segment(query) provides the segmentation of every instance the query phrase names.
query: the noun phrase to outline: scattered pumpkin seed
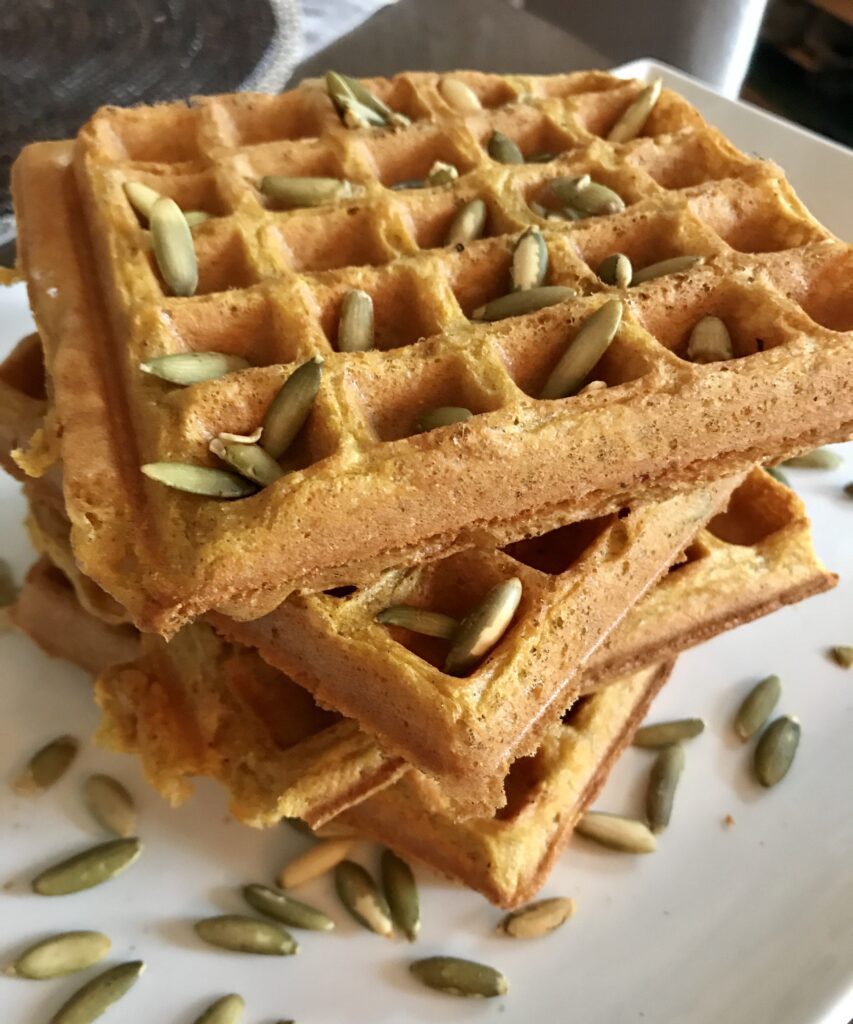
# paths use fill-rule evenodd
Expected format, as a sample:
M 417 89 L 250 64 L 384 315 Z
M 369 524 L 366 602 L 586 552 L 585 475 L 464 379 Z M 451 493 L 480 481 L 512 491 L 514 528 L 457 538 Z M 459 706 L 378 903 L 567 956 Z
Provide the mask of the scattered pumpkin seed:
M 37 751 L 29 760 L 26 766 L 14 780 L 13 787 L 16 793 L 29 796 L 36 795 L 53 786 L 65 773 L 76 756 L 79 749 L 79 742 L 73 736 L 63 735 L 52 740 Z
M 229 951 L 263 955 L 272 955 L 283 956 L 296 954 L 299 949 L 298 944 L 284 927 L 277 923 L 261 920 L 244 915 L 228 914 L 207 918 L 196 922 L 194 928 L 199 937 L 206 943 Z
M 687 348 L 687 358 L 694 363 L 704 364 L 713 362 L 729 360 L 734 357 L 734 348 L 730 334 L 724 322 L 718 317 L 711 315 L 706 315 L 699 320 L 692 330 L 688 339 Z
M 255 493 L 256 487 L 238 475 L 219 469 L 184 463 L 171 462 L 148 463 L 141 466 L 141 472 L 151 479 L 177 490 L 189 493 L 225 499 L 239 499 Z
M 420 929 L 420 918 L 419 899 L 416 881 L 409 865 L 389 849 L 384 849 L 381 861 L 381 874 L 383 891 L 393 921 L 403 934 L 411 941 L 415 941 Z
M 649 853 L 656 849 L 656 840 L 654 835 L 644 822 L 617 815 L 601 812 L 589 811 L 580 818 L 575 827 L 575 831 L 582 836 L 609 848 L 623 852 L 636 853 Z
M 292 208 L 314 207 L 343 200 L 357 198 L 363 194 L 363 187 L 356 185 L 349 181 L 328 177 L 291 177 L 279 175 L 268 175 L 260 180 L 259 189 L 263 195 L 276 202 Z
M 834 661 L 841 667 L 846 669 L 853 667 L 853 646 L 835 646 L 831 648 L 831 655 Z
M 245 1004 L 243 998 L 236 994 L 229 994 L 217 1000 L 206 1009 L 196 1020 L 193 1024 L 238 1024 L 242 1021 Z
M 459 626 L 459 621 L 451 616 L 404 604 L 389 607 L 380 612 L 376 617 L 376 621 L 383 625 L 395 626 L 407 629 L 420 634 L 448 640 L 452 638 Z
M 437 160 L 433 164 L 427 174 L 426 181 L 427 185 L 435 187 L 448 184 L 455 180 L 459 177 L 459 170 L 452 164 Z
M 435 956 L 412 962 L 409 966 L 411 973 L 424 985 L 447 994 L 463 997 L 488 998 L 505 995 L 508 990 L 508 984 L 504 976 L 492 967 L 476 962 L 456 957 L 442 956 Z
M 559 177 L 551 180 L 550 187 L 561 203 L 582 213 L 592 215 L 606 215 L 621 212 L 625 209 L 625 202 L 615 191 L 600 183 L 592 180 L 588 174 L 572 177 Z
M 843 458 L 835 452 L 825 448 L 819 448 L 809 452 L 790 458 L 783 463 L 784 466 L 794 468 L 829 469 L 835 469 L 843 463 Z
M 131 838 L 136 831 L 137 818 L 133 799 L 125 787 L 115 779 L 105 774 L 95 774 L 86 779 L 83 788 L 84 801 L 93 818 L 106 830 L 121 838 Z
M 567 397 L 577 393 L 614 339 L 622 320 L 623 306 L 620 300 L 611 298 L 585 320 L 572 341 L 547 378 L 540 397 L 544 399 L 554 399 Z
M 704 257 L 696 255 L 681 255 L 654 263 L 634 271 L 631 283 L 634 286 L 660 277 L 684 272 L 704 262 Z
M 389 123 L 387 117 L 382 113 L 359 101 L 349 84 L 348 78 L 333 71 L 327 71 L 325 77 L 325 84 L 329 95 L 347 125 L 351 127 L 385 126 Z
M 226 442 L 217 437 L 210 441 L 209 450 L 215 455 L 241 474 L 245 478 L 262 487 L 268 486 L 276 482 L 284 473 L 278 462 L 268 454 L 263 447 L 257 444 Z
M 321 841 L 304 853 L 296 857 L 283 867 L 279 875 L 278 884 L 283 889 L 295 888 L 325 874 L 348 856 L 353 844 L 353 839 L 332 839 Z
M 184 211 L 184 216 L 187 223 L 190 228 L 191 229 L 211 219 L 212 215 L 204 211 L 196 210 Z
M 768 676 L 756 684 L 745 697 L 741 703 L 734 719 L 734 731 L 742 740 L 746 741 L 762 728 L 769 718 L 781 696 L 781 681 L 778 675 L 773 674 Z
M 343 860 L 335 867 L 335 880 L 336 890 L 341 901 L 352 917 L 366 928 L 384 937 L 390 938 L 393 933 L 393 926 L 388 905 L 369 873 L 361 865 L 349 860 Z
M 511 283 L 513 291 L 525 291 L 543 286 L 547 275 L 549 256 L 547 245 L 538 227 L 530 226 L 519 238 L 514 248 L 511 265 Z
M 360 289 L 351 289 L 345 294 L 342 302 L 337 335 L 337 349 L 342 352 L 366 351 L 374 347 L 374 313 L 373 300 L 368 293 Z
M 252 907 L 259 912 L 292 927 L 318 931 L 329 931 L 335 929 L 334 921 L 317 908 L 296 900 L 284 893 L 260 884 L 249 884 L 242 889 L 243 896 Z
M 382 117 L 389 126 L 404 126 L 412 123 L 406 115 L 393 110 L 382 101 L 361 82 L 357 79 L 344 74 L 338 75 L 344 82 L 357 102 L 367 109 L 372 111 Z
M 765 466 L 765 471 L 778 482 L 783 485 L 790 488 L 791 487 L 789 479 L 779 467 L 773 466 Z
M 557 897 L 536 901 L 506 915 L 499 924 L 497 929 L 498 933 L 517 938 L 539 938 L 556 930 L 572 917 L 576 909 L 576 905 L 574 899 L 563 897 Z
M 471 319 L 491 322 L 500 320 L 510 317 L 529 314 L 555 304 L 573 299 L 577 296 L 576 290 L 570 287 L 550 285 L 532 288 L 519 292 L 512 292 L 491 301 L 473 311 Z
M 500 640 L 508 628 L 519 605 L 522 594 L 522 583 L 516 576 L 498 584 L 489 591 L 480 603 L 469 612 L 459 625 L 453 637 L 453 642 L 444 664 L 444 672 L 451 675 L 463 675 L 470 671 Z
M 513 165 L 524 164 L 523 154 L 517 144 L 503 133 L 494 130 L 487 143 L 487 150 L 490 157 L 501 164 Z
M 613 253 L 602 261 L 598 268 L 597 273 L 599 277 L 604 283 L 621 288 L 626 288 L 630 285 L 633 274 L 633 268 L 630 260 L 624 253 Z
M 123 183 L 124 192 L 133 209 L 146 221 L 150 221 L 154 205 L 159 199 L 163 198 L 162 194 L 141 182 L 128 180 Z
M 310 413 L 319 389 L 324 361 L 319 356 L 315 356 L 300 365 L 286 380 L 270 404 L 263 421 L 262 447 L 276 460 L 281 458 L 295 439 Z
M 12 604 L 17 600 L 19 589 L 15 582 L 11 567 L 7 560 L 0 558 L 0 608 L 7 607 Z
M 476 93 L 465 83 L 458 79 L 444 76 L 439 80 L 438 89 L 442 97 L 449 106 L 462 113 L 473 113 L 482 110 L 482 105 Z
M 101 973 L 84 985 L 68 999 L 51 1019 L 50 1024 L 91 1024 L 103 1014 L 112 1005 L 124 996 L 137 981 L 146 968 L 143 961 L 132 961 L 120 964 Z
M 705 728 L 705 724 L 702 719 L 694 718 L 688 718 L 657 723 L 641 727 L 635 734 L 633 740 L 633 746 L 647 749 L 661 748 L 680 741 L 691 739 L 701 734 Z
M 665 830 L 670 821 L 675 794 L 685 763 L 685 751 L 682 743 L 678 742 L 661 748 L 651 768 L 646 798 L 646 809 L 647 819 L 652 832 L 657 833 Z
M 248 368 L 250 364 L 247 360 L 240 356 L 217 352 L 185 352 L 166 355 L 141 362 L 138 367 L 143 372 L 175 384 L 190 385 L 219 378 L 229 373 Z
M 643 89 L 621 114 L 608 133 L 607 140 L 611 142 L 622 143 L 632 140 L 641 132 L 650 114 L 657 102 L 662 88 L 662 81 L 658 78 Z
M 471 411 L 465 407 L 443 406 L 424 411 L 418 418 L 416 424 L 419 431 L 423 432 L 469 420 L 473 415 Z
M 62 896 L 97 886 L 119 875 L 136 861 L 142 852 L 143 844 L 137 837 L 112 840 L 92 847 L 44 870 L 32 882 L 33 891 L 43 896 Z
M 463 205 L 458 211 L 451 222 L 444 245 L 451 245 L 466 244 L 482 237 L 485 228 L 487 209 L 485 202 L 481 199 L 474 199 Z
M 161 197 L 153 206 L 150 218 L 150 228 L 155 259 L 165 282 L 172 294 L 181 297 L 189 297 L 195 294 L 198 283 L 198 265 L 191 232 L 183 213 L 178 205 L 171 198 Z
M 31 946 L 22 953 L 7 970 L 9 974 L 27 979 L 40 980 L 52 979 L 87 969 L 104 958 L 110 952 L 111 942 L 107 936 L 95 931 L 72 931 L 52 936 Z
M 762 734 L 755 749 L 754 766 L 756 777 L 759 783 L 766 788 L 773 787 L 785 777 L 793 762 L 799 742 L 801 730 L 798 720 L 792 716 L 782 716 L 770 724 Z
M 585 219 L 588 215 L 567 204 L 560 209 L 547 211 L 547 220 L 557 220 L 567 222 L 574 222 Z

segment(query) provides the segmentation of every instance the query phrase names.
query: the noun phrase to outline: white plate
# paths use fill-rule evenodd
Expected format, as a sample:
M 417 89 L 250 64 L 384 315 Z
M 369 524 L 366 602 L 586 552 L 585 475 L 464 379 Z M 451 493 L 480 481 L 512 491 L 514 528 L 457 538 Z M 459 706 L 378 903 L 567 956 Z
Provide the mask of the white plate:
M 791 471 L 792 480 L 810 505 L 819 553 L 843 577 L 839 589 L 717 639 L 684 656 L 654 708 L 653 717 L 702 714 L 710 726 L 692 745 L 673 823 L 652 857 L 629 857 L 574 844 L 549 879 L 543 894 L 571 894 L 580 904 L 575 919 L 551 938 L 523 944 L 492 935 L 499 914 L 480 897 L 421 874 L 424 927 L 415 948 L 358 931 L 341 913 L 327 880 L 308 887 L 304 896 L 332 912 L 341 924 L 333 935 L 300 934 L 301 955 L 283 960 L 218 953 L 196 940 L 190 923 L 200 916 L 243 909 L 236 887 L 249 880 L 271 880 L 280 864 L 306 842 L 287 828 L 258 834 L 228 820 L 222 791 L 203 782 L 187 806 L 172 812 L 144 785 L 135 761 L 88 746 L 67 779 L 39 800 L 17 799 L 4 782 L 38 743 L 64 730 L 89 738 L 98 719 L 84 674 L 44 657 L 19 635 L 0 636 L 0 883 L 13 882 L 0 891 L 0 962 L 33 939 L 61 929 L 97 927 L 113 937 L 113 960 L 144 957 L 147 974 L 105 1020 L 131 1024 L 189 1024 L 208 1001 L 231 990 L 247 998 L 246 1024 L 292 1017 L 305 1024 L 465 1021 L 693 1024 L 846 1024 L 853 1015 L 853 679 L 826 658 L 827 646 L 852 643 L 851 592 L 853 503 L 840 489 L 853 475 L 853 445 L 844 446 L 846 466 L 835 472 Z M 853 224 L 849 153 L 748 107 L 721 99 L 679 74 L 644 61 L 638 72 L 663 76 L 739 143 L 786 164 L 805 199 L 841 235 Z M 108 771 L 124 781 L 138 797 L 146 852 L 128 873 L 98 890 L 54 900 L 29 894 L 28 879 L 46 863 L 100 839 L 79 802 L 79 782 L 92 770 Z M 795 767 L 778 789 L 762 792 L 747 775 L 748 754 L 727 732 L 732 709 L 753 680 L 777 671 L 784 681 L 783 711 L 799 715 L 804 732 Z M 500 967 L 512 982 L 507 999 L 472 1004 L 420 990 L 407 976 L 409 959 L 441 952 L 473 957 Z M 42 1024 L 79 982 L 75 979 L 40 983 L 0 978 L 0 1017 L 5 1024 Z M 597 805 L 625 813 L 639 813 L 647 757 L 629 750 Z M 23 502 L 5 475 L 0 483 L 2 550 L 22 573 L 32 556 L 22 528 Z M 28 329 L 24 291 L 18 287 L 0 293 L 0 329 L 4 351 Z M 369 865 L 376 854 L 366 846 L 359 854 Z M 726 814 L 734 815 L 735 827 L 722 826 Z

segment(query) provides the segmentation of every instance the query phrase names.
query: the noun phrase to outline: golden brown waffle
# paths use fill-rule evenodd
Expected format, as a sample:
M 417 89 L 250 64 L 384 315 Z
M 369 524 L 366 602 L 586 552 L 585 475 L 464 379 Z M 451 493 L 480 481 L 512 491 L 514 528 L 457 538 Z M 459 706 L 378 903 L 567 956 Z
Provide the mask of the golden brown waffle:
M 344 129 L 324 91 L 312 83 L 280 96 L 238 94 L 161 107 L 100 110 L 74 142 L 28 146 L 13 169 L 21 263 L 45 346 L 61 432 L 67 503 L 80 565 L 146 628 L 169 632 L 208 609 L 239 618 L 259 617 L 292 591 L 359 582 L 386 570 L 476 545 L 492 547 L 575 520 L 591 518 L 851 434 L 853 406 L 848 384 L 853 368 L 853 256 L 803 209 L 777 166 L 741 154 L 681 99 L 665 89 L 640 138 L 618 146 L 601 139 L 641 86 L 600 73 L 533 78 L 460 73 L 486 108 L 462 117 L 442 101 L 434 74 L 412 74 L 368 84 L 415 123 L 397 131 Z M 320 395 L 296 449 L 301 468 L 249 499 L 228 503 L 173 493 L 139 475 L 139 463 L 166 459 L 209 463 L 208 440 L 219 431 L 251 431 L 292 364 L 315 354 L 327 360 Z M 639 265 L 682 253 L 703 255 L 705 266 L 622 293 L 627 313 L 617 338 L 593 373 L 608 389 L 554 402 L 533 398 L 582 319 L 613 294 L 590 269 L 617 248 Z M 194 299 L 165 297 L 144 231 L 122 192 L 125 180 L 140 181 L 214 217 L 195 230 L 201 283 Z M 541 226 L 551 254 L 549 281 L 578 287 L 579 300 L 494 325 L 469 323 L 470 311 L 506 289 L 511 248 L 520 230 L 533 221 Z M 549 178 L 588 171 L 625 197 L 626 212 L 565 225 L 537 218 L 528 203 L 548 200 Z M 259 174 L 344 176 L 365 187 L 363 198 L 318 209 L 271 210 L 253 186 Z M 253 368 L 180 391 L 138 372 L 140 359 L 196 348 L 242 353 Z M 332 351 L 341 298 L 351 286 L 368 290 L 376 306 L 377 352 L 343 354 Z M 707 312 L 721 315 L 731 329 L 737 359 L 698 367 L 682 358 L 688 329 Z M 440 245 L 460 204 L 478 195 L 488 205 L 487 237 L 458 251 Z M 487 158 L 484 142 L 495 128 L 515 139 L 527 156 L 544 148 L 560 154 L 550 164 L 501 165 Z M 416 436 L 417 413 L 436 404 L 466 405 L 478 415 L 466 423 Z M 462 176 L 450 186 L 398 193 L 387 186 L 425 173 L 436 158 L 455 163 Z

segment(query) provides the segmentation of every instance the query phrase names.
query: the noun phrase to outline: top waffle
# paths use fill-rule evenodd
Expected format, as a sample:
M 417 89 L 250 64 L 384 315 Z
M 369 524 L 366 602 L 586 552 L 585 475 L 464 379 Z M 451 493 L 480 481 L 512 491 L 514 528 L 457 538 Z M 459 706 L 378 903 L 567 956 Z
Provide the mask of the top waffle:
M 639 138 L 619 146 L 601 139 L 641 86 L 598 73 L 528 78 L 459 73 L 485 108 L 462 116 L 442 101 L 436 74 L 413 74 L 368 83 L 375 93 L 414 122 L 399 130 L 344 128 L 324 90 L 312 82 L 282 96 L 234 95 L 179 105 L 98 112 L 73 143 L 39 144 L 26 148 L 13 173 L 22 260 L 51 373 L 75 551 L 83 569 L 129 609 L 138 625 L 166 633 L 209 608 L 240 619 L 262 615 L 295 589 L 322 589 L 482 542 L 493 545 L 682 489 L 852 433 L 853 406 L 847 383 L 853 369 L 853 256 L 804 210 L 777 167 L 740 154 L 679 97 L 664 91 Z M 296 469 L 254 496 L 230 503 L 176 493 L 140 476 L 140 463 L 169 460 L 213 465 L 207 442 L 220 431 L 252 432 L 284 378 L 311 354 L 326 359 L 320 392 L 296 446 Z M 681 253 L 704 256 L 703 267 L 621 292 L 626 312 L 617 337 L 591 375 L 608 388 L 555 402 L 534 398 L 582 320 L 615 293 L 593 271 L 614 250 L 626 252 L 637 267 Z M 148 238 L 122 189 L 131 179 L 214 216 L 195 230 L 200 285 L 194 298 L 167 297 L 155 270 Z M 570 284 L 581 294 L 577 300 L 491 325 L 468 321 L 473 309 L 507 290 L 510 255 L 519 231 L 539 223 L 550 250 L 549 284 Z M 620 193 L 627 210 L 566 225 L 537 217 L 529 202 L 550 203 L 549 179 L 588 172 Z M 363 187 L 360 198 L 315 209 L 275 210 L 254 188 L 260 175 L 343 177 Z M 246 356 L 251 368 L 180 390 L 138 372 L 139 361 L 168 353 L 212 349 Z M 366 353 L 334 352 L 341 296 L 355 286 L 374 297 L 377 349 Z M 737 358 L 700 367 L 683 359 L 689 328 L 708 312 L 725 319 Z M 460 248 L 441 246 L 460 204 L 476 196 L 488 205 L 485 238 Z M 550 149 L 554 161 L 508 166 L 490 160 L 484 144 L 495 128 L 515 140 L 527 156 Z M 476 414 L 467 422 L 417 435 L 417 413 L 435 405 L 464 405 Z M 388 186 L 425 174 L 437 159 L 456 165 L 461 176 L 451 185 L 398 192 Z

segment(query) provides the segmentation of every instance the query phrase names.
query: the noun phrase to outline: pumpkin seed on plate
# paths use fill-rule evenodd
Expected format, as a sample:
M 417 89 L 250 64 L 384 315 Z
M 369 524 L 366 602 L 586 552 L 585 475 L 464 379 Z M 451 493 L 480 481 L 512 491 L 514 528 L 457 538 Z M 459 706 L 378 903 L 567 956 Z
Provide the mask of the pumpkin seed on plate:
M 764 726 L 781 697 L 781 681 L 778 675 L 770 675 L 757 683 L 743 699 L 736 714 L 734 722 L 734 731 L 744 742 L 750 738 Z
M 171 488 L 188 493 L 226 499 L 238 499 L 256 493 L 257 487 L 241 476 L 223 470 L 191 464 L 172 462 L 160 462 L 141 465 L 141 472 L 148 477 Z
M 335 929 L 334 921 L 319 909 L 297 900 L 287 894 L 259 884 L 245 885 L 242 891 L 247 902 L 257 911 L 292 927 L 318 931 L 327 931 Z
M 643 89 L 621 114 L 608 133 L 607 140 L 611 142 L 622 143 L 632 140 L 641 132 L 651 112 L 657 103 L 662 87 L 662 81 L 659 77 Z
M 284 927 L 277 923 L 236 914 L 227 914 L 204 919 L 197 922 L 194 927 L 199 937 L 208 944 L 231 951 L 251 954 L 284 956 L 296 954 L 299 949 L 298 944 Z
M 51 979 L 84 970 L 103 959 L 110 952 L 111 942 L 107 936 L 95 931 L 71 931 L 49 937 L 27 948 L 8 969 L 7 973 L 20 977 L 36 980 Z
M 683 746 L 680 742 L 661 748 L 651 768 L 646 798 L 646 809 L 647 819 L 652 832 L 656 833 L 665 830 L 670 821 L 676 789 L 685 765 L 685 754 Z
M 694 738 L 702 733 L 706 727 L 703 719 L 693 718 L 688 718 L 657 723 L 641 727 L 635 734 L 632 742 L 633 746 L 648 749 L 661 748 L 680 741 Z
M 760 784 L 767 788 L 774 786 L 783 779 L 788 772 L 793 762 L 799 742 L 801 730 L 798 720 L 792 716 L 782 716 L 771 723 L 762 734 L 755 749 L 754 762 L 755 775 Z
M 140 362 L 139 367 L 141 371 L 169 382 L 185 386 L 216 379 L 229 373 L 248 368 L 250 364 L 246 359 L 240 356 L 210 351 L 212 352 L 187 352 L 171 354 Z
M 783 465 L 787 467 L 798 468 L 825 469 L 835 469 L 843 463 L 843 458 L 835 452 L 825 448 L 820 448 L 786 460 Z
M 37 795 L 54 785 L 65 773 L 76 756 L 79 749 L 79 743 L 74 737 L 63 735 L 52 740 L 32 755 L 24 769 L 18 774 L 13 783 L 14 791 L 20 795 Z
M 281 458 L 295 439 L 310 413 L 319 390 L 324 362 L 319 356 L 315 356 L 300 365 L 286 380 L 270 404 L 263 421 L 262 447 L 276 460 Z
M 143 849 L 142 841 L 134 837 L 113 840 L 94 846 L 48 868 L 39 874 L 32 882 L 32 888 L 38 894 L 48 896 L 59 896 L 73 893 L 97 886 L 119 875 L 137 860 Z
M 412 962 L 409 966 L 411 973 L 426 986 L 450 995 L 473 998 L 490 998 L 504 995 L 508 990 L 508 983 L 501 973 L 490 966 L 461 958 L 445 956 L 434 956 Z
M 573 395 L 580 389 L 615 337 L 622 319 L 623 307 L 619 299 L 611 299 L 606 302 L 583 322 L 578 332 L 550 373 L 540 395 L 541 399 L 556 399 Z
M 501 934 L 517 938 L 537 938 L 548 934 L 560 927 L 574 914 L 576 907 L 575 901 L 570 898 L 556 897 L 536 901 L 506 915 L 498 925 L 497 931 Z
M 393 920 L 397 926 L 410 941 L 415 941 L 420 929 L 420 918 L 419 899 L 416 881 L 409 865 L 389 849 L 384 849 L 381 861 L 381 873 L 383 892 Z
M 124 996 L 137 981 L 146 968 L 142 961 L 133 961 L 120 964 L 103 972 L 84 985 L 68 999 L 51 1019 L 50 1024 L 91 1024 L 96 1020 L 112 1005 Z
M 765 466 L 765 471 L 778 482 L 785 486 L 790 488 L 790 483 L 787 477 L 779 467 L 773 466 Z
M 506 632 L 520 603 L 522 592 L 522 582 L 515 576 L 496 585 L 486 595 L 464 618 L 453 635 L 453 642 L 444 664 L 444 671 L 451 675 L 464 675 L 492 650 Z
M 843 668 L 849 668 L 853 667 L 853 646 L 835 646 L 831 648 L 831 655 L 836 664 Z
M 243 1018 L 244 1000 L 238 994 L 229 994 L 217 1000 L 206 1009 L 196 1020 L 193 1024 L 240 1024 Z
M 394 932 L 389 908 L 384 897 L 370 875 L 361 865 L 349 860 L 343 860 L 335 867 L 335 880 L 336 890 L 341 901 L 352 917 L 366 928 L 386 938 L 390 938 Z
M 105 829 L 122 838 L 130 838 L 136 831 L 136 812 L 132 797 L 125 787 L 115 779 L 104 774 L 94 774 L 86 780 L 83 788 L 84 800 L 89 811 L 95 820 Z
M 645 823 L 637 820 L 602 812 L 588 811 L 580 818 L 575 827 L 575 831 L 582 836 L 609 848 L 623 852 L 638 853 L 649 853 L 656 849 L 656 838 Z
M 325 874 L 346 858 L 353 845 L 353 840 L 349 838 L 323 840 L 286 864 L 279 873 L 278 883 L 283 890 L 297 887 Z

